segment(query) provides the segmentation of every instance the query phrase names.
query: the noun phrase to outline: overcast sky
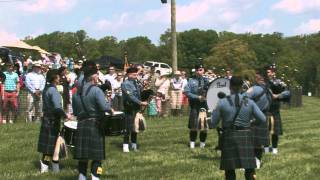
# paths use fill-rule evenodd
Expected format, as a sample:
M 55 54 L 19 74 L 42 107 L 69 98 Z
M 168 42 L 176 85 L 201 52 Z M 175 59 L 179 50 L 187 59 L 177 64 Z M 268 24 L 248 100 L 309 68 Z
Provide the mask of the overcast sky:
M 166 31 L 170 26 L 170 0 L 168 0 L 168 4 L 161 4 L 161 0 L 0 0 L 0 41 L 8 40 L 18 38 L 23 38 L 29 35 L 34 36 L 55 31 L 76 31 L 82 29 L 86 31 L 90 37 L 99 38 L 106 36 L 114 36 L 121 40 L 141 35 L 149 37 L 154 43 L 158 44 L 160 35 Z M 238 33 L 246 32 L 263 33 L 282 32 L 286 36 L 316 32 L 320 30 L 320 0 L 176 0 L 177 4 L 177 31 L 182 31 L 194 28 L 207 29 L 213 29 L 219 31 L 230 31 Z

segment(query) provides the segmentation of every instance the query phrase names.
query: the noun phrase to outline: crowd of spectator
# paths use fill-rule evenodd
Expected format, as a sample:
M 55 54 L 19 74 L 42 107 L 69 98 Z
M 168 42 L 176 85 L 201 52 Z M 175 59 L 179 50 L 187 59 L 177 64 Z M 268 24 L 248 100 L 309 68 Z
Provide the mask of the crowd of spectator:
M 16 119 L 18 115 L 18 108 L 21 112 L 19 101 L 22 90 L 26 93 L 25 122 L 40 122 L 42 115 L 42 92 L 45 87 L 45 76 L 49 69 L 59 69 L 61 82 L 57 89 L 62 94 L 63 100 L 63 106 L 65 111 L 72 113 L 71 102 L 71 97 L 76 91 L 76 85 L 81 72 L 82 60 L 75 61 L 71 58 L 63 58 L 58 54 L 54 54 L 49 56 L 42 55 L 41 60 L 34 60 L 30 57 L 26 58 L 24 62 L 16 60 L 14 64 L 8 63 L 1 63 L 0 80 L 1 109 L 0 114 L 0 124 L 9 123 L 13 123 Z M 188 98 L 182 93 L 188 81 L 188 79 L 186 71 L 177 71 L 172 74 L 162 74 L 155 72 L 155 68 L 151 67 L 149 71 L 145 70 L 144 65 L 134 65 L 139 69 L 138 76 L 138 82 L 145 89 L 152 89 L 155 95 L 150 100 L 147 110 L 148 116 L 156 116 L 165 117 L 171 115 L 182 115 L 182 109 L 188 106 Z M 106 68 L 102 68 L 97 63 L 100 84 L 104 84 L 107 81 L 111 83 L 112 91 L 107 93 L 112 101 L 113 109 L 117 111 L 122 111 L 123 107 L 121 85 L 125 78 L 125 74 L 123 70 L 119 70 L 111 65 Z M 208 70 L 205 75 L 211 81 L 217 77 L 212 70 Z

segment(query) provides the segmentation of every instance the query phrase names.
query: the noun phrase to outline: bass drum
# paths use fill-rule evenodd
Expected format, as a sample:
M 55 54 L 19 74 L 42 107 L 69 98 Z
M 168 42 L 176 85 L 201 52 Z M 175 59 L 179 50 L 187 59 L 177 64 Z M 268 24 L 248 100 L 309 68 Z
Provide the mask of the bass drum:
M 230 94 L 230 88 L 229 90 L 230 84 L 230 80 L 225 78 L 220 78 L 216 79 L 210 83 L 207 93 L 207 104 L 209 111 L 211 111 L 215 109 L 219 100 L 220 99 L 226 96 L 229 96 Z

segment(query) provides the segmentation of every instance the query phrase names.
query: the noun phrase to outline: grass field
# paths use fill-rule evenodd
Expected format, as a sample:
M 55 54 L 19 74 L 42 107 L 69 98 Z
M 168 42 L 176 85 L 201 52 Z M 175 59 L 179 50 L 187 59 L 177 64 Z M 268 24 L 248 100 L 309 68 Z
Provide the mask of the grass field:
M 219 170 L 220 157 L 218 153 L 213 150 L 216 144 L 217 138 L 216 133 L 213 129 L 209 131 L 207 146 L 204 150 L 198 147 L 194 150 L 188 149 L 188 140 L 187 117 L 182 118 L 173 118 L 148 120 L 148 127 L 147 131 L 140 135 L 138 140 L 140 147 L 138 152 L 122 153 L 121 137 L 106 138 L 106 153 L 107 159 L 103 162 L 104 172 L 102 179 L 224 179 L 224 175 L 223 171 Z M 283 180 L 288 179 L 292 180 L 295 179 L 299 180 L 320 179 L 320 99 L 316 98 L 304 97 L 304 104 L 303 108 L 284 110 L 282 112 L 284 130 L 285 134 L 280 138 L 279 153 L 277 156 L 267 155 L 263 157 L 264 166 L 256 172 L 258 179 Z M 0 180 L 15 179 L 77 179 L 77 162 L 70 157 L 68 159 L 61 161 L 62 171 L 58 174 L 50 174 L 41 175 L 38 170 L 40 154 L 36 152 L 39 129 L 40 124 L 31 123 L 26 124 L 22 121 L 12 125 L 0 125 Z M 243 172 L 238 170 L 237 175 L 238 179 L 243 179 Z

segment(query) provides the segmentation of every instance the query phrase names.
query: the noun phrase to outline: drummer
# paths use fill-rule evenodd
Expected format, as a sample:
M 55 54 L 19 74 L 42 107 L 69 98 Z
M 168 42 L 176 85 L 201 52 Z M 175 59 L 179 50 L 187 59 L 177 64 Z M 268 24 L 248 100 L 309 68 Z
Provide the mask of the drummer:
M 131 135 L 131 146 L 134 151 L 137 151 L 137 132 L 134 131 L 134 123 L 135 117 L 141 106 L 147 106 L 148 104 L 147 102 L 143 101 L 141 101 L 141 92 L 143 88 L 141 87 L 139 83 L 137 83 L 138 69 L 135 67 L 129 67 L 126 72 L 128 79 L 127 79 L 122 83 L 121 87 L 123 96 L 124 110 L 126 122 L 126 131 L 124 136 L 123 145 L 123 152 L 129 152 L 129 138 Z
M 203 77 L 205 71 L 203 65 L 196 65 L 195 67 L 196 73 L 194 77 L 189 79 L 188 83 L 184 90 L 184 92 L 188 98 L 189 99 L 190 111 L 188 128 L 190 129 L 190 147 L 191 149 L 195 148 L 195 143 L 197 136 L 197 131 L 201 130 L 200 131 L 200 148 L 204 148 L 205 147 L 205 143 L 207 136 L 207 130 L 205 129 L 201 129 L 201 127 L 199 127 L 199 115 L 200 109 L 205 110 L 205 112 L 207 108 L 206 99 L 206 94 L 208 87 L 209 83 L 207 79 Z
M 42 120 L 40 132 L 38 144 L 38 152 L 43 154 L 42 158 L 40 161 L 40 172 L 43 173 L 48 172 L 50 161 L 51 161 L 52 168 L 53 172 L 59 172 L 59 162 L 52 160 L 56 143 L 60 130 L 60 119 L 63 118 L 71 119 L 71 115 L 64 112 L 62 107 L 61 98 L 62 98 L 56 87 L 60 81 L 59 71 L 54 69 L 47 72 L 46 80 L 46 84 L 42 95 L 43 101 L 43 111 L 44 115 Z
M 106 101 L 105 96 L 103 92 L 100 88 L 96 86 L 99 80 L 96 68 L 84 68 L 84 80 L 77 92 L 73 97 L 72 103 L 74 115 L 76 115 L 78 120 L 77 132 L 76 133 L 75 151 L 74 158 L 79 160 L 78 166 L 79 176 L 79 180 L 85 180 L 87 175 L 88 160 L 91 160 L 91 175 L 93 180 L 100 179 L 102 172 L 102 166 L 101 161 L 105 159 L 105 139 L 103 131 L 101 119 L 102 120 L 104 115 L 106 111 L 111 111 L 111 103 Z

